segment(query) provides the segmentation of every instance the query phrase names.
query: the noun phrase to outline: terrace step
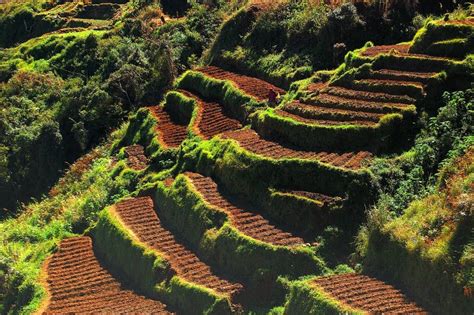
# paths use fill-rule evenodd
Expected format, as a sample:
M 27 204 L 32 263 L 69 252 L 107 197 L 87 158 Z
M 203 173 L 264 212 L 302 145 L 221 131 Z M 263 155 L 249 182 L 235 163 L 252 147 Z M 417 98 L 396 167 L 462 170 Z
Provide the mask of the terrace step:
M 362 167 L 363 163 L 368 161 L 371 157 L 371 153 L 365 151 L 340 153 L 319 151 L 319 152 L 298 150 L 275 142 L 263 139 L 254 130 L 247 129 L 226 133 L 221 136 L 225 139 L 232 139 L 238 142 L 241 147 L 255 154 L 274 159 L 288 159 L 295 158 L 313 160 L 317 160 L 323 163 L 330 164 L 337 167 L 352 169 L 358 169 Z M 344 160 L 340 160 L 342 156 L 345 156 Z
M 355 111 L 342 108 L 337 108 L 323 107 L 315 105 L 311 105 L 298 102 L 293 102 L 285 105 L 282 109 L 285 111 L 303 118 L 319 120 L 327 120 L 332 121 L 352 123 L 354 121 L 365 121 L 369 122 L 378 123 L 383 114 L 360 111 Z
M 242 75 L 224 70 L 218 67 L 212 66 L 208 66 L 196 70 L 206 75 L 216 79 L 223 80 L 228 80 L 232 82 L 241 90 L 247 94 L 254 97 L 259 101 L 268 101 L 270 89 L 281 95 L 287 93 L 282 89 L 277 87 L 263 80 L 256 78 Z
M 257 240 L 267 243 L 279 246 L 293 246 L 304 245 L 304 239 L 296 237 L 287 232 L 285 232 L 274 226 L 262 216 L 251 210 L 240 207 L 222 195 L 218 188 L 217 184 L 210 178 L 196 173 L 186 172 L 184 174 L 191 182 L 197 191 L 206 202 L 220 209 L 224 212 L 228 214 L 231 224 L 244 234 Z
M 395 103 L 375 101 L 368 101 L 351 98 L 340 96 L 333 95 L 326 92 L 320 94 L 313 98 L 308 101 L 310 103 L 321 107 L 325 107 L 335 109 L 342 109 L 352 111 L 383 114 L 398 112 L 402 112 L 410 107 L 415 105 L 411 105 L 403 103 Z
M 46 314 L 89 313 L 100 311 L 106 313 L 146 313 L 171 314 L 163 303 L 155 300 L 148 299 L 124 288 L 110 273 L 102 267 L 93 252 L 92 241 L 89 237 L 76 237 L 63 240 L 60 245 L 57 253 L 53 254 L 47 265 L 47 276 L 48 290 L 51 297 L 46 310 Z M 75 260 L 78 264 L 72 264 Z
M 374 126 L 378 123 L 373 121 L 364 119 L 358 119 L 350 121 L 334 120 L 327 119 L 309 118 L 303 117 L 297 114 L 292 113 L 287 111 L 283 109 L 279 109 L 274 112 L 282 117 L 290 118 L 298 122 L 305 124 L 311 125 L 332 126 L 354 125 L 357 126 Z
M 210 267 L 203 262 L 191 251 L 182 244 L 178 242 L 173 233 L 164 227 L 154 209 L 153 200 L 149 197 L 141 197 L 126 200 L 116 204 L 115 209 L 117 214 L 126 227 L 136 235 L 141 241 L 168 258 L 169 263 L 178 276 L 192 283 L 194 283 L 228 296 L 231 297 L 239 293 L 244 288 L 240 283 L 232 283 L 215 275 L 212 271 Z
M 199 135 L 204 139 L 209 139 L 218 134 L 229 131 L 236 130 L 242 128 L 241 123 L 237 120 L 230 117 L 225 112 L 223 106 L 216 102 L 209 102 L 204 100 L 198 96 L 187 91 L 178 90 L 186 96 L 195 100 L 198 106 L 198 111 L 196 119 L 192 127 L 195 133 Z
M 319 193 L 315 192 L 298 190 L 285 189 L 274 191 L 280 194 L 290 195 L 308 199 L 318 204 L 322 207 L 323 207 L 330 204 L 338 203 L 342 200 L 341 199 L 340 197 L 334 197 Z M 341 156 L 341 160 L 349 159 L 350 155 L 348 154 Z
M 179 147 L 182 142 L 186 139 L 187 135 L 187 126 L 177 122 L 166 112 L 162 106 L 154 106 L 148 108 L 149 110 L 158 122 L 156 128 L 158 134 L 158 138 L 161 145 L 166 148 L 174 148 Z
M 427 84 L 431 82 L 435 76 L 439 73 L 437 72 L 418 72 L 406 71 L 387 69 L 378 69 L 380 70 L 371 71 L 370 76 L 371 79 L 390 80 L 401 81 L 418 82 L 423 84 Z
M 85 5 L 79 13 L 75 16 L 78 18 L 84 19 L 103 20 L 107 20 L 112 19 L 120 8 L 120 4 L 108 3 L 101 3 L 99 4 L 95 4 Z
M 392 59 L 390 63 L 383 62 L 382 68 L 397 70 L 416 71 L 432 72 L 433 71 L 441 71 L 447 67 L 451 62 L 449 58 L 433 56 L 425 54 L 409 53 L 410 45 L 406 44 L 399 44 L 397 45 L 387 45 L 375 46 L 367 48 L 362 52 L 362 56 L 371 57 L 375 57 L 381 54 L 389 54 Z
M 321 277 L 315 279 L 313 283 L 316 289 L 322 291 L 340 303 L 347 305 L 354 309 L 369 313 L 416 314 L 428 314 L 423 309 L 408 300 L 403 293 L 391 286 L 368 276 L 351 273 L 350 274 L 336 275 Z
M 400 81 L 384 79 L 362 79 L 358 80 L 353 80 L 351 83 L 351 87 L 357 90 L 363 91 L 374 92 L 380 92 L 395 95 L 406 95 L 413 98 L 417 99 L 422 98 L 425 94 L 424 88 L 424 84 L 417 82 L 404 81 Z
M 127 163 L 129 167 L 135 170 L 142 170 L 146 168 L 148 164 L 148 159 L 145 155 L 145 154 L 143 146 L 139 145 L 132 145 L 125 148 L 125 154 L 127 158 Z
M 113 23 L 109 20 L 90 19 L 82 18 L 69 18 L 64 28 L 61 29 L 61 31 L 66 28 L 89 28 L 87 29 L 95 28 L 93 29 L 105 28 L 111 25 Z
M 324 93 L 334 96 L 342 97 L 350 99 L 366 101 L 384 103 L 400 103 L 410 105 L 416 103 L 416 99 L 412 97 L 405 95 L 396 95 L 380 92 L 376 92 L 362 91 L 354 89 L 342 87 L 334 86 L 330 86 L 324 90 Z

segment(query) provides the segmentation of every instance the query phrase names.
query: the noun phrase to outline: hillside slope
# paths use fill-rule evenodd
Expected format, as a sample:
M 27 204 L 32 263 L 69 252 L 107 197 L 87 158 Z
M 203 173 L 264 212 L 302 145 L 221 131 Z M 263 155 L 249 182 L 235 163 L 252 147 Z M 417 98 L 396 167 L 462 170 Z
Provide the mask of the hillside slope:
M 315 62 L 297 75 L 289 75 L 285 64 L 276 78 L 274 69 L 249 66 L 255 59 L 252 51 L 264 38 L 258 38 L 266 19 L 285 7 L 290 20 L 310 2 L 284 2 L 275 6 L 264 2 L 193 5 L 187 9 L 178 5 L 174 16 L 165 5 L 126 3 L 112 4 L 115 14 L 102 12 L 103 0 L 83 6 L 74 2 L 59 4 L 43 12 L 74 7 L 73 20 L 88 12 L 107 21 L 107 26 L 88 25 L 87 30 L 66 28 L 37 37 L 2 51 L 2 97 L 9 102 L 1 128 L 9 133 L 0 143 L 1 171 L 7 175 L 0 184 L 11 188 L 37 180 L 32 174 L 51 162 L 45 173 L 52 172 L 47 182 L 53 183 L 64 162 L 101 143 L 74 163 L 42 200 L 27 204 L 17 216 L 0 221 L 0 296 L 2 313 L 127 312 L 175 314 L 355 314 L 379 312 L 454 314 L 472 313 L 473 265 L 472 159 L 474 143 L 473 64 L 474 19 L 472 7 L 426 21 L 410 41 L 388 45 L 367 44 L 347 53 L 336 70 L 321 70 Z M 356 15 L 358 6 L 347 5 L 332 7 L 314 4 L 314 11 Z M 31 160 L 39 162 L 17 174 L 11 165 Z M 227 51 L 232 46 L 246 56 L 237 63 Z M 285 51 L 294 39 L 287 38 L 271 54 Z M 228 29 L 245 24 L 241 38 Z M 45 185 L 41 182 L 34 191 L 38 195 Z M 209 64 L 194 64 L 200 56 Z M 215 41 L 198 41 L 199 34 Z M 22 122 L 12 118 L 22 112 Z M 5 196 L 16 190 L 3 190 Z M 322 54 L 318 47 L 311 54 Z

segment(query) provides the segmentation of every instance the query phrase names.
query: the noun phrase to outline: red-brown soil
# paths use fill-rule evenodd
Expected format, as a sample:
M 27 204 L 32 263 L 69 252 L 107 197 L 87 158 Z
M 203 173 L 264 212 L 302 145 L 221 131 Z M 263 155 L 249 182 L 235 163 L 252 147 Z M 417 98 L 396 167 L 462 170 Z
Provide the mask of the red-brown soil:
M 426 314 L 426 312 L 415 304 L 408 301 L 404 294 L 395 288 L 380 281 L 364 275 L 353 274 L 336 275 L 317 278 L 314 283 L 317 287 L 321 288 L 328 294 L 334 298 L 351 307 L 371 313 L 412 314 Z
M 413 104 L 416 102 L 416 99 L 405 95 L 396 95 L 378 92 L 361 91 L 348 88 L 333 86 L 325 89 L 325 93 L 336 96 L 359 100 L 378 102 Z
M 157 214 L 154 209 L 154 205 L 151 197 L 140 197 L 126 200 L 115 205 L 116 212 L 125 225 L 144 243 L 159 252 L 167 258 L 172 268 L 178 276 L 190 282 L 201 285 L 217 292 L 231 296 L 242 290 L 242 285 L 237 283 L 232 283 L 218 277 L 214 274 L 209 266 L 204 263 L 192 252 L 176 240 L 175 236 L 168 230 L 164 228 Z
M 272 225 L 263 217 L 253 211 L 247 210 L 235 205 L 221 194 L 216 183 L 210 177 L 206 177 L 196 173 L 186 172 L 185 174 L 190 180 L 206 202 L 220 209 L 229 215 L 230 222 L 234 226 L 241 232 L 257 240 L 275 245 L 286 246 L 296 246 L 304 244 L 303 239 L 293 236 L 289 233 L 283 231 Z
M 305 151 L 300 151 L 292 148 L 286 147 L 278 143 L 266 140 L 262 138 L 255 132 L 252 130 L 246 129 L 225 133 L 221 136 L 225 139 L 232 139 L 239 142 L 240 146 L 249 151 L 259 155 L 274 159 L 285 159 L 294 158 L 319 160 L 321 162 L 330 164 L 339 167 L 353 169 L 357 169 L 363 166 L 363 163 L 371 158 L 371 153 L 364 151 L 356 152 L 336 153 Z
M 306 191 L 294 190 L 281 190 L 281 192 L 294 195 L 303 197 L 314 200 L 320 202 L 324 204 L 328 204 L 334 202 L 336 198 L 319 193 Z
M 354 120 L 350 121 L 344 120 L 344 121 L 324 119 L 320 119 L 314 118 L 316 119 L 308 118 L 304 117 L 298 114 L 294 114 L 283 109 L 279 110 L 274 111 L 280 116 L 290 118 L 294 120 L 305 124 L 316 125 L 325 125 L 329 126 L 346 125 L 354 125 L 373 126 L 377 124 L 377 122 L 365 120 Z
M 405 94 L 413 94 L 418 98 L 422 98 L 425 94 L 425 89 L 430 80 L 435 76 L 437 72 L 417 72 L 386 69 L 373 70 L 368 75 L 348 83 L 338 83 L 328 86 L 321 85 L 317 87 L 317 93 L 307 100 L 307 104 L 296 102 L 284 105 L 275 112 L 281 116 L 288 117 L 304 124 L 333 126 L 337 125 L 348 125 L 375 126 L 385 114 L 398 113 L 409 105 L 413 105 L 417 100 Z M 335 86 L 340 84 L 352 86 L 351 88 Z M 401 51 L 408 50 L 407 46 L 401 45 Z M 395 46 L 379 46 L 380 50 Z M 388 93 L 382 92 L 389 89 Z
M 408 54 L 409 48 L 410 50 L 410 45 L 408 44 L 399 44 L 395 45 L 382 45 L 370 47 L 364 50 L 362 53 L 363 56 L 367 56 L 371 57 L 375 56 L 379 54 L 388 53 L 392 51 L 399 54 Z
M 383 45 L 370 47 L 366 49 L 362 52 L 362 56 L 370 57 L 374 57 L 380 54 L 386 54 L 391 52 L 398 56 L 411 57 L 416 57 L 433 60 L 445 60 L 448 58 L 428 55 L 425 54 L 409 53 L 410 45 L 408 44 L 399 44 L 395 45 Z
M 401 81 L 386 79 L 375 79 L 369 78 L 371 79 L 366 79 L 356 80 L 356 82 L 360 82 L 369 85 L 374 85 L 374 84 L 390 86 L 406 86 L 410 85 L 419 87 L 420 88 L 424 88 L 424 84 L 420 83 L 421 82 L 405 81 Z
M 198 105 L 198 112 L 193 128 L 195 133 L 201 136 L 205 140 L 209 139 L 218 134 L 228 131 L 236 130 L 242 128 L 241 123 L 237 120 L 229 117 L 225 112 L 224 108 L 218 103 L 205 101 L 199 97 L 187 91 L 179 91 L 182 93 L 196 101 Z
M 371 72 L 371 77 L 377 79 L 383 79 L 399 81 L 404 81 L 417 82 L 425 84 L 433 77 L 439 73 L 435 72 L 418 72 L 406 71 L 387 69 L 380 69 Z
M 474 26 L 474 18 L 472 17 L 462 20 L 450 20 L 446 22 L 442 21 L 441 20 L 440 24 L 447 24 L 466 25 Z
M 273 90 L 281 95 L 285 94 L 285 91 L 267 82 L 257 78 L 242 75 L 230 72 L 214 66 L 209 66 L 196 70 L 216 79 L 223 80 L 227 80 L 231 81 L 240 89 L 247 94 L 254 97 L 259 101 L 267 101 L 268 99 L 270 90 L 274 89 Z
M 159 301 L 148 299 L 122 287 L 118 281 L 102 267 L 93 252 L 92 241 L 89 237 L 74 237 L 62 241 L 58 251 L 52 257 L 47 266 L 47 276 L 48 290 L 51 297 L 50 302 L 46 310 L 45 314 L 66 314 L 89 313 L 144 313 L 171 314 L 166 310 L 166 306 Z
M 311 103 L 321 107 L 326 107 L 336 109 L 343 109 L 353 111 L 357 111 L 371 113 L 384 113 L 399 112 L 410 105 L 402 103 L 394 103 L 374 101 L 369 101 L 361 100 L 339 96 L 334 95 L 327 93 L 321 93 L 317 97 L 310 100 Z
M 376 113 L 360 111 L 355 111 L 347 109 L 324 107 L 313 105 L 304 104 L 299 102 L 293 102 L 284 106 L 283 109 L 285 111 L 305 118 L 319 120 L 325 120 L 345 122 L 350 123 L 353 121 L 363 121 L 369 123 L 378 123 L 380 119 L 383 115 Z
M 171 116 L 166 112 L 162 106 L 154 106 L 149 108 L 150 111 L 157 120 L 156 128 L 158 132 L 158 137 L 160 144 L 167 148 L 174 148 L 179 147 L 182 142 L 186 139 L 187 135 L 187 126 L 180 124 L 173 120 Z
M 139 145 L 132 145 L 125 148 L 125 152 L 127 159 L 127 163 L 129 167 L 135 170 L 142 170 L 146 168 L 148 164 L 148 159 L 145 155 L 143 146 Z

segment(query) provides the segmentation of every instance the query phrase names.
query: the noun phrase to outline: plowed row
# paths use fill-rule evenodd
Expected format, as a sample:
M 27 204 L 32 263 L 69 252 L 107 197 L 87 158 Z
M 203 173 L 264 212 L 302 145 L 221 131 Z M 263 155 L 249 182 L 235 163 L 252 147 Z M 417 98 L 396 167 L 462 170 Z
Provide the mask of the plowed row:
M 342 124 L 374 125 L 378 123 L 382 115 L 375 113 L 359 111 L 355 111 L 346 109 L 334 108 L 320 106 L 300 103 L 301 102 L 294 102 L 284 106 L 282 110 L 276 110 L 280 115 L 294 118 L 295 120 L 307 123 L 335 125 Z
M 379 69 L 370 72 L 362 77 L 349 82 L 337 83 L 326 86 L 320 84 L 308 89 L 309 93 L 317 94 L 308 100 L 306 104 L 295 102 L 285 105 L 275 112 L 279 115 L 290 118 L 305 124 L 334 126 L 341 125 L 375 126 L 385 114 L 399 113 L 415 103 L 426 95 L 425 88 L 437 73 L 432 71 L 422 72 L 405 71 L 393 69 Z M 408 51 L 409 45 L 396 45 L 392 46 L 377 46 L 369 48 L 366 53 L 376 55 L 382 52 L 396 50 L 403 53 Z
M 276 92 L 282 95 L 285 94 L 285 91 L 265 81 L 259 79 L 238 74 L 230 72 L 214 66 L 209 66 L 196 70 L 216 79 L 223 80 L 227 80 L 231 81 L 240 89 L 246 93 L 254 97 L 260 101 L 264 101 L 268 100 L 269 93 L 272 89 Z
M 374 57 L 380 54 L 386 54 L 391 52 L 397 55 L 407 57 L 415 57 L 433 60 L 446 60 L 447 58 L 431 56 L 430 55 L 409 53 L 410 45 L 408 44 L 398 44 L 396 45 L 383 45 L 370 47 L 364 50 L 362 53 L 363 56 Z
M 158 122 L 156 126 L 158 133 L 158 137 L 160 144 L 167 148 L 176 148 L 186 139 L 187 135 L 187 125 L 182 125 L 174 121 L 170 115 L 166 112 L 162 106 L 154 106 L 148 108 Z
M 144 243 L 167 257 L 172 269 L 177 273 L 177 275 L 188 281 L 230 296 L 242 290 L 242 285 L 237 283 L 232 283 L 218 277 L 212 272 L 210 267 L 204 263 L 192 252 L 183 245 L 179 243 L 171 232 L 163 227 L 158 216 L 155 211 L 152 199 L 149 197 L 142 197 L 126 200 L 115 205 L 116 212 L 125 225 Z
M 314 200 L 320 202 L 324 204 L 328 204 L 334 202 L 336 198 L 319 193 L 306 191 L 292 190 L 282 190 L 281 192 L 298 196 L 303 197 Z
M 199 174 L 188 172 L 184 174 L 189 178 L 196 189 L 201 195 L 205 201 L 227 213 L 232 224 L 241 232 L 257 240 L 275 245 L 286 246 L 294 246 L 301 245 L 305 242 L 301 238 L 292 236 L 290 233 L 284 232 L 269 223 L 265 218 L 251 210 L 244 209 L 236 205 L 221 194 L 216 183 L 210 177 L 206 177 Z
M 351 169 L 357 169 L 361 167 L 364 162 L 371 158 L 371 153 L 364 151 L 357 152 L 339 153 L 301 151 L 288 147 L 287 147 L 275 142 L 269 141 L 262 138 L 254 131 L 247 129 L 225 133 L 221 136 L 225 139 L 232 139 L 237 141 L 241 147 L 255 154 L 274 159 L 282 159 L 295 158 L 315 160 L 333 165 L 339 167 Z
M 132 145 L 125 148 L 125 152 L 127 159 L 127 163 L 129 167 L 135 170 L 141 170 L 147 167 L 148 161 L 147 157 L 145 155 L 143 146 L 139 145 Z
M 373 106 L 377 107 L 377 103 L 414 104 L 417 100 L 413 98 L 405 95 L 396 95 L 385 93 L 377 92 L 361 91 L 345 87 L 341 87 L 331 86 L 323 91 L 329 95 L 341 97 L 348 99 L 359 100 L 370 102 Z
M 242 128 L 242 126 L 238 120 L 228 117 L 225 112 L 223 107 L 218 103 L 205 101 L 199 97 L 186 91 L 179 91 L 188 97 L 192 98 L 198 103 L 198 112 L 195 123 L 193 127 L 196 133 L 200 135 L 207 140 L 218 134 L 228 131 L 236 130 Z
M 88 313 L 96 312 L 107 313 L 148 313 L 171 314 L 165 309 L 165 305 L 157 301 L 148 299 L 123 288 L 119 282 L 102 267 L 94 255 L 92 247 L 92 240 L 88 237 L 76 237 L 63 240 L 60 245 L 58 252 L 53 255 L 47 266 L 48 279 L 48 290 L 51 297 L 46 312 L 47 314 Z
M 371 313 L 422 314 L 426 314 L 425 311 L 413 303 L 409 302 L 404 295 L 393 287 L 383 282 L 363 275 L 353 274 L 345 274 L 318 278 L 314 282 L 315 285 L 323 290 L 332 297 L 354 308 L 362 310 Z

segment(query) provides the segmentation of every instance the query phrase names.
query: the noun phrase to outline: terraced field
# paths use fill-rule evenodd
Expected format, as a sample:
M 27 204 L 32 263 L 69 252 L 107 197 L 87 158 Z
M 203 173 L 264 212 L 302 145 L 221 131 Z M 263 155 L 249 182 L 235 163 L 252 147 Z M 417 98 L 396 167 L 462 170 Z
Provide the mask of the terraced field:
M 165 148 L 174 148 L 178 147 L 187 136 L 187 126 L 179 123 L 174 120 L 168 112 L 161 106 L 154 106 L 148 108 L 157 121 L 157 125 L 156 128 L 157 132 L 157 136 L 161 145 Z
M 216 102 L 209 102 L 190 92 L 181 90 L 180 92 L 189 98 L 195 100 L 198 108 L 196 118 L 192 127 L 195 134 L 200 135 L 203 139 L 207 140 L 213 137 L 224 132 L 235 130 L 242 128 L 241 124 L 238 120 L 231 118 L 226 114 L 222 105 Z
M 238 206 L 221 194 L 216 183 L 210 177 L 206 177 L 196 173 L 187 172 L 185 174 L 191 181 L 198 192 L 207 202 L 228 214 L 231 222 L 236 228 L 244 234 L 249 236 L 257 240 L 275 245 L 284 246 L 296 246 L 304 244 L 304 240 L 281 230 L 276 227 L 263 217 L 252 210 L 248 210 Z
M 427 312 L 392 286 L 363 274 L 325 275 L 333 273 L 320 256 L 327 249 L 317 241 L 324 233 L 339 233 L 342 215 L 357 223 L 365 208 L 370 206 L 364 197 L 372 197 L 369 183 L 374 175 L 367 168 L 380 148 L 370 142 L 384 142 L 408 124 L 425 98 L 434 95 L 441 72 L 453 61 L 449 58 L 411 52 L 412 45 L 369 46 L 357 56 L 366 64 L 346 77 L 342 76 L 330 81 L 309 84 L 302 99 L 286 100 L 275 108 L 267 102 L 272 91 L 282 95 L 286 92 L 265 81 L 212 66 L 204 67 L 183 75 L 200 74 L 188 80 L 200 87 L 181 87 L 168 93 L 162 105 L 147 107 L 155 125 L 155 133 L 161 148 L 178 151 L 174 166 L 158 174 L 151 172 L 141 181 L 135 194 L 147 196 L 126 199 L 103 211 L 92 234 L 107 247 L 109 238 L 132 251 L 130 260 L 157 277 L 150 287 L 167 305 L 180 310 L 180 298 L 191 296 L 204 299 L 204 304 L 224 301 L 225 313 L 244 313 L 249 292 L 258 292 L 254 298 L 263 304 L 282 305 L 292 314 L 291 305 L 300 299 L 314 300 L 314 305 L 339 312 L 423 314 Z M 100 264 L 94 255 L 90 237 L 66 239 L 48 263 L 48 280 L 51 299 L 47 311 L 55 313 L 76 312 L 149 312 L 168 313 L 165 304 L 147 299 L 123 288 Z M 132 144 L 123 150 L 131 169 L 149 171 L 147 158 L 141 145 Z M 128 258 L 118 262 L 128 275 Z M 307 228 L 313 234 L 297 230 L 295 226 Z M 289 276 L 282 286 L 281 275 Z M 300 293 L 294 287 L 306 285 Z M 211 87 L 221 91 L 202 90 Z
M 258 135 L 256 132 L 249 129 L 246 129 L 233 132 L 227 132 L 221 136 L 225 139 L 232 139 L 237 141 L 240 146 L 251 152 L 268 158 L 277 159 L 289 159 L 294 158 L 316 160 L 339 167 L 351 169 L 357 169 L 362 167 L 364 163 L 369 161 L 371 157 L 371 153 L 365 151 L 344 153 L 324 152 L 302 151 L 295 148 L 288 147 L 272 141 L 266 140 Z
M 139 145 L 132 145 L 125 148 L 125 152 L 127 159 L 127 163 L 129 167 L 135 170 L 142 170 L 147 167 L 148 163 L 148 159 L 145 155 L 143 146 Z
M 289 117 L 295 120 L 306 124 L 321 125 L 341 125 L 376 126 L 385 115 L 395 113 L 404 115 L 409 112 L 414 112 L 416 102 L 425 97 L 428 85 L 438 73 L 434 72 L 415 72 L 385 68 L 371 71 L 367 77 L 362 77 L 347 83 L 343 82 L 332 84 L 320 89 L 317 96 L 313 97 L 306 103 L 296 101 L 283 106 L 277 113 L 284 117 Z M 381 47 L 375 47 L 383 51 Z M 369 54 L 377 54 L 375 51 Z
M 42 13 L 43 15 L 58 18 L 63 20 L 62 27 L 52 33 L 63 33 L 81 31 L 88 29 L 93 29 L 97 30 L 110 28 L 113 24 L 113 20 L 120 12 L 122 6 L 126 4 L 129 0 L 92 0 L 88 1 L 84 1 L 84 5 L 77 2 L 67 2 L 56 6 Z
M 188 281 L 202 286 L 206 288 L 231 297 L 239 293 L 244 287 L 240 284 L 230 282 L 215 275 L 212 271 L 210 267 L 203 262 L 191 251 L 179 242 L 172 233 L 163 226 L 158 216 L 155 212 L 153 202 L 150 197 L 141 197 L 127 200 L 116 204 L 115 211 L 128 229 L 134 233 L 141 241 L 162 254 L 166 257 L 172 268 L 178 276 Z
M 428 314 L 424 310 L 408 300 L 403 293 L 391 286 L 381 281 L 363 275 L 353 274 L 344 274 L 342 275 L 329 276 L 317 278 L 313 283 L 315 287 L 332 297 L 338 302 L 367 313 L 386 314 Z
M 74 237 L 62 241 L 58 251 L 49 260 L 47 264 L 47 275 L 48 291 L 50 296 L 46 311 L 47 314 L 88 313 L 100 312 L 105 313 L 146 313 L 171 314 L 163 303 L 140 296 L 127 289 L 103 267 L 94 255 L 91 237 Z
M 247 94 L 253 96 L 259 101 L 264 101 L 268 100 L 269 91 L 272 90 L 281 95 L 285 94 L 284 90 L 273 85 L 267 82 L 260 79 L 239 74 L 224 70 L 218 67 L 212 66 L 200 68 L 196 70 L 203 73 L 206 75 L 219 80 L 227 80 L 232 82 L 241 90 Z

